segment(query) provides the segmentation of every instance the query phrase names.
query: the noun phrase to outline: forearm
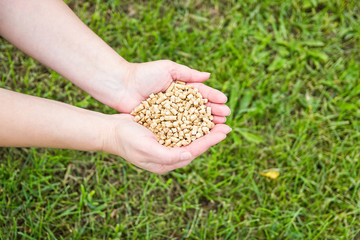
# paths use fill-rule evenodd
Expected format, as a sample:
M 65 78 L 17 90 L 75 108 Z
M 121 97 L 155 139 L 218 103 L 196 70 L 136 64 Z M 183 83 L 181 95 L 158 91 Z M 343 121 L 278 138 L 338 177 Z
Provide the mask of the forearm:
M 102 138 L 106 126 L 105 115 L 75 107 L 63 103 L 22 94 L 2 89 L 0 89 L 0 146 L 13 147 L 43 147 L 72 149 L 90 151 L 97 151 L 102 150 L 103 139 Z
M 0 0 L 0 34 L 5 38 L 27 54 L 56 71 L 89 93 L 96 98 L 100 100 L 105 93 L 109 93 L 108 89 L 114 87 L 119 79 L 125 75 L 126 68 L 125 66 L 127 62 L 84 24 L 71 10 L 62 0 Z

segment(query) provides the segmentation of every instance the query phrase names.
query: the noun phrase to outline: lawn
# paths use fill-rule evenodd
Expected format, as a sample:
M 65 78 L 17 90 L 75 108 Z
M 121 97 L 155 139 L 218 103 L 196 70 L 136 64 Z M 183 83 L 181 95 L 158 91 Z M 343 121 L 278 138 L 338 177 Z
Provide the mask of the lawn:
M 207 84 L 224 92 L 229 98 L 228 105 L 233 112 L 226 122 L 234 129 L 224 141 L 213 147 L 186 167 L 163 175 L 158 175 L 138 169 L 121 158 L 107 153 L 34 148 L 0 148 L 0 239 L 289 239 L 360 239 L 360 81 L 360 2 L 356 0 L 312 0 L 180 1 L 100 1 L 68 0 L 69 5 L 86 24 L 128 61 L 135 62 L 169 59 L 212 74 Z M 28 94 L 56 100 L 99 112 L 117 113 L 100 103 L 56 73 L 23 54 L 4 39 L 0 39 L 0 87 Z M 281 175 L 276 179 L 270 179 L 258 173 L 275 168 Z

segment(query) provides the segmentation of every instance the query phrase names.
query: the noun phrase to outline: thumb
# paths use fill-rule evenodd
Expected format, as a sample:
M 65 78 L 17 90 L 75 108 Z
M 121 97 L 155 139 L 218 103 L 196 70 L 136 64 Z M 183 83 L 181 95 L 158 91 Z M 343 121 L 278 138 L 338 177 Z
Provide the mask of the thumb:
M 172 69 L 171 67 L 170 73 L 173 79 L 173 80 L 177 80 L 187 82 L 202 82 L 210 78 L 210 73 L 206 72 L 202 72 L 195 70 L 183 65 L 173 62 Z
M 183 161 L 188 161 L 193 159 L 191 152 L 183 148 L 170 148 L 159 144 L 154 138 L 153 141 L 149 141 L 146 145 L 146 149 L 148 149 L 148 155 L 150 155 L 152 160 L 152 162 L 164 165 L 171 165 L 176 164 Z

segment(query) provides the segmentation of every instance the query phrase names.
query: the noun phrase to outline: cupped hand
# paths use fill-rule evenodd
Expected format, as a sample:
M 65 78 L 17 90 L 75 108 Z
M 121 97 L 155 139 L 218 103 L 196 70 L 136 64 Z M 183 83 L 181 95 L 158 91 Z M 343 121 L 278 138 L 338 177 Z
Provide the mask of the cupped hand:
M 169 171 L 186 166 L 195 158 L 212 146 L 222 141 L 231 130 L 229 126 L 223 124 L 230 113 L 230 109 L 225 105 L 227 98 L 222 92 L 207 86 L 202 83 L 210 77 L 210 73 L 201 72 L 168 60 L 157 61 L 144 63 L 128 63 L 126 69 L 124 80 L 114 85 L 114 89 L 118 89 L 118 91 L 110 95 L 112 99 L 108 105 L 124 114 L 110 116 L 114 118 L 112 130 L 104 144 L 104 151 L 121 156 L 133 164 L 139 167 L 155 173 L 163 174 Z M 157 93 L 161 91 L 165 91 L 171 83 L 176 80 L 180 80 L 192 85 L 199 90 L 203 97 L 208 99 L 207 105 L 211 107 L 214 120 L 215 126 L 208 135 L 201 137 L 185 147 L 177 148 L 172 148 L 166 147 L 158 143 L 154 134 L 145 127 L 135 122 L 133 116 L 124 113 L 129 113 L 152 93 Z
M 195 158 L 204 152 L 210 147 L 222 141 L 231 130 L 226 124 L 216 124 L 210 133 L 196 140 L 192 143 L 184 147 L 178 148 L 172 148 L 163 146 L 158 143 L 153 133 L 145 127 L 135 122 L 130 114 L 119 114 L 117 115 L 111 115 L 112 121 L 111 127 L 108 127 L 108 133 L 104 141 L 103 151 L 118 155 L 122 157 L 131 163 L 143 169 L 160 174 L 164 174 L 172 170 L 186 166 Z
M 201 72 L 180 64 L 167 60 L 156 61 L 143 63 L 128 63 L 125 79 L 121 83 L 121 94 L 118 94 L 117 99 L 112 102 L 111 106 L 120 112 L 129 113 L 152 93 L 156 94 L 161 91 L 165 91 L 173 81 L 178 80 L 186 82 L 193 85 L 197 88 L 202 95 L 209 100 L 207 105 L 211 106 L 214 117 L 214 123 L 224 123 L 226 120 L 225 116 L 230 115 L 230 109 L 225 104 L 228 98 L 221 92 L 201 83 L 210 78 L 210 74 L 206 72 Z

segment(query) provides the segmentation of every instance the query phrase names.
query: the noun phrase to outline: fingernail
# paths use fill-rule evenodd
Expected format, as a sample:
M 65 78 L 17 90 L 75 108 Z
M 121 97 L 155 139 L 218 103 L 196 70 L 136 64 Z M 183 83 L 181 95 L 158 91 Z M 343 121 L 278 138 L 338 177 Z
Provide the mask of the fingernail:
M 224 95 L 225 97 L 223 102 L 226 103 L 228 101 L 228 97 Z
M 201 72 L 207 74 L 209 75 L 210 78 L 211 73 L 207 72 Z
M 191 153 L 189 152 L 184 152 L 182 153 L 181 154 L 181 161 L 190 160 L 191 158 Z
M 227 134 L 228 133 L 232 131 L 232 128 L 228 126 Z

